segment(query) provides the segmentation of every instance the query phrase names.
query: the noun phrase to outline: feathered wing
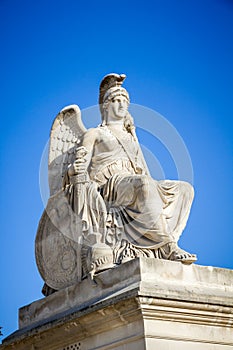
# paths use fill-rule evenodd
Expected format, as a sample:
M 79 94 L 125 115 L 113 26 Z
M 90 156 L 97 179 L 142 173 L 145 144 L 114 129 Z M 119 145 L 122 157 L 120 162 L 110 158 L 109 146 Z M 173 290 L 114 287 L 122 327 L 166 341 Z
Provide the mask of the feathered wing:
M 50 195 L 53 195 L 62 188 L 62 179 L 67 169 L 68 165 L 74 161 L 75 157 L 76 150 L 81 139 L 86 130 L 81 118 L 81 111 L 77 105 L 69 105 L 62 109 L 56 117 L 53 123 L 50 134 L 50 141 L 49 156 L 48 167 L 49 179 Z

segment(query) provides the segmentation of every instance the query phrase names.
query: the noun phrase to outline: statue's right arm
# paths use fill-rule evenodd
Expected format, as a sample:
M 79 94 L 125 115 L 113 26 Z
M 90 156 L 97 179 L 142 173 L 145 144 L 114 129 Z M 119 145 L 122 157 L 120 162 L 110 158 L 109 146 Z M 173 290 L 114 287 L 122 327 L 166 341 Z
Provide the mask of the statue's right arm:
M 72 176 L 80 174 L 84 174 L 86 172 L 91 160 L 94 149 L 95 144 L 98 138 L 98 129 L 93 128 L 86 131 L 83 137 L 82 143 L 80 145 L 77 150 L 78 153 L 82 154 L 82 150 L 83 152 L 83 156 L 77 156 L 73 164 L 70 165 L 68 169 L 68 176 Z

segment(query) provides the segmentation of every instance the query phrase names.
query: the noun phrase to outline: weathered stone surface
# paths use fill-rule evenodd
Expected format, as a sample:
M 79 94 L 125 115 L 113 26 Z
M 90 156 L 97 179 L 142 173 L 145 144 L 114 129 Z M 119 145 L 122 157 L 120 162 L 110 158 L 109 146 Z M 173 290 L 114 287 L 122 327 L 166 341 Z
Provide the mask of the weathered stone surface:
M 194 194 L 191 184 L 176 180 L 158 180 L 152 179 L 136 135 L 134 121 L 128 110 L 130 102 L 129 93 L 122 86 L 126 76 L 113 73 L 104 77 L 100 85 L 99 96 L 99 105 L 101 113 L 101 123 L 97 128 L 86 129 L 82 122 L 80 108 L 73 104 L 62 109 L 53 122 L 50 135 L 49 160 L 49 176 L 50 198 L 40 221 L 36 238 L 36 258 L 38 269 L 45 283 L 44 294 L 67 287 L 79 281 L 88 274 L 94 274 L 138 257 L 151 257 L 179 261 L 189 265 L 197 259 L 195 255 L 178 248 L 178 241 L 187 222 Z
M 127 262 L 114 269 L 105 271 L 96 276 L 95 283 L 89 279 L 84 280 L 77 284 L 64 289 L 20 309 L 19 314 L 19 330 L 4 340 L 1 350 L 15 349 L 20 350 L 38 349 L 49 350 L 64 350 L 73 344 L 73 349 L 163 349 L 177 349 L 231 350 L 233 345 L 233 271 L 224 269 L 194 265 L 185 266 L 179 263 L 153 259 L 141 258 Z

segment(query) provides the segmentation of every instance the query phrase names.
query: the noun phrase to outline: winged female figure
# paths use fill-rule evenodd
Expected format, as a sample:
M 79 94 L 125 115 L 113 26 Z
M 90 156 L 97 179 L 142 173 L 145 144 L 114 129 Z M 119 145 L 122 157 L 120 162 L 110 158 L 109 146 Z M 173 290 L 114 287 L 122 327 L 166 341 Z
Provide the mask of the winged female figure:
M 39 225 L 36 243 L 36 253 L 39 270 L 46 283 L 48 295 L 48 289 L 57 290 L 82 279 L 88 274 L 92 275 L 105 269 L 113 267 L 140 256 L 178 261 L 189 265 L 195 261 L 197 256 L 179 248 L 178 241 L 188 219 L 194 194 L 192 186 L 188 182 L 169 180 L 156 181 L 151 177 L 138 142 L 132 117 L 128 111 L 130 100 L 128 92 L 122 86 L 126 76 L 113 73 L 104 77 L 100 85 L 99 103 L 102 121 L 98 127 L 86 130 L 82 123 L 79 107 L 75 106 L 68 106 L 59 113 L 51 129 L 49 163 L 49 179 L 51 194 L 47 207 Z M 58 253 L 50 255 L 48 245 L 56 245 Z

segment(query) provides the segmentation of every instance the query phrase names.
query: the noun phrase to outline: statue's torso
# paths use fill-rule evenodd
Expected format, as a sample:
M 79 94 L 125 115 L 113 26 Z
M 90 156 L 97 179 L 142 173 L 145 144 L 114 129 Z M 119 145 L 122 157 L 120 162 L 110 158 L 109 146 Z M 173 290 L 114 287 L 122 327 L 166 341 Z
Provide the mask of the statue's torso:
M 96 140 L 93 152 L 92 159 L 90 166 L 90 178 L 95 181 L 99 183 L 103 183 L 107 181 L 109 177 L 115 174 L 134 174 L 135 172 L 133 165 L 134 160 L 137 153 L 138 145 L 131 134 L 126 131 L 122 130 L 117 132 L 117 138 L 113 133 L 108 127 L 99 127 L 98 139 Z

